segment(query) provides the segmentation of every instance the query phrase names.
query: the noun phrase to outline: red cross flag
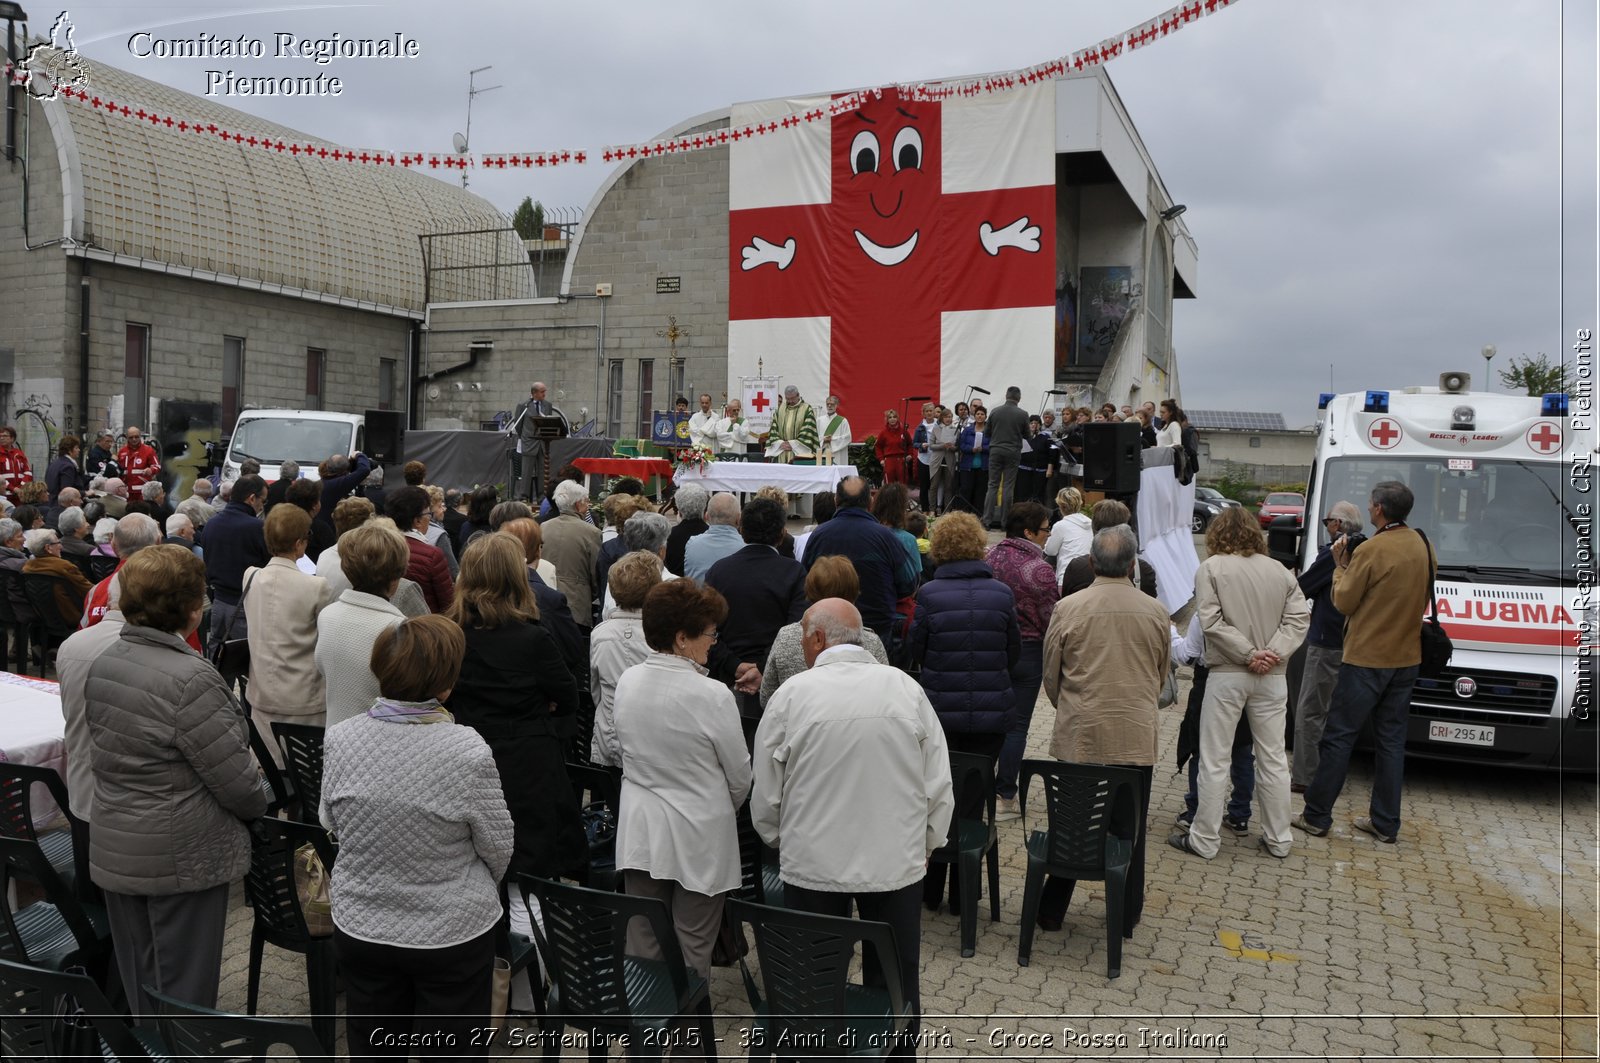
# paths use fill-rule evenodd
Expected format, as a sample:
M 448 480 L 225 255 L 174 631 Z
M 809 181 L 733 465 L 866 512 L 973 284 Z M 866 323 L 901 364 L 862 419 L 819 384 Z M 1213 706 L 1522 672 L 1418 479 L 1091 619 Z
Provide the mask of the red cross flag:
M 736 105 L 731 127 L 799 119 L 787 136 L 742 138 L 730 148 L 729 381 L 754 373 L 760 357 L 815 405 L 833 392 L 869 423 L 910 395 L 937 395 L 951 402 L 969 385 L 987 386 L 999 396 L 1010 384 L 1033 396 L 1052 386 L 1055 316 L 1055 86 L 1048 82 L 996 96 L 931 102 L 885 89 L 842 111 L 820 97 Z
M 769 431 L 775 405 L 781 400 L 781 387 L 779 377 L 747 377 L 742 379 L 742 412 L 749 430 L 755 435 Z

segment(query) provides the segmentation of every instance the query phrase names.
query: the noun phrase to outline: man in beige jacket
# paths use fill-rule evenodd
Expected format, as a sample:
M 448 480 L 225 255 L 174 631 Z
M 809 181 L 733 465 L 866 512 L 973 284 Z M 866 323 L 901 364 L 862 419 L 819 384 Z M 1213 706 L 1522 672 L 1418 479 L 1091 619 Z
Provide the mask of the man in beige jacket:
M 1124 900 L 1124 936 L 1130 935 L 1141 915 L 1144 892 L 1145 837 L 1153 768 L 1157 757 L 1159 694 L 1170 664 L 1169 617 L 1162 605 L 1131 582 L 1137 562 L 1137 539 L 1131 528 L 1124 524 L 1102 529 L 1093 537 L 1089 557 L 1096 577 L 1090 586 L 1061 600 L 1054 609 L 1044 640 L 1043 683 L 1057 710 L 1050 753 L 1058 759 L 1073 762 L 1134 767 L 1143 777 L 1139 820 Z M 1038 923 L 1043 930 L 1058 930 L 1075 885 L 1071 880 L 1049 879 L 1041 895 Z
M 1259 845 L 1273 857 L 1286 858 L 1291 848 L 1289 771 L 1285 745 L 1286 687 L 1285 663 L 1305 638 L 1310 610 L 1293 574 L 1265 552 L 1265 540 L 1251 513 L 1235 506 L 1213 520 L 1206 533 L 1207 558 L 1196 572 L 1196 610 L 1204 634 L 1208 676 L 1200 723 L 1197 809 L 1190 829 L 1169 836 L 1171 846 L 1210 860 L 1218 852 L 1233 740 L 1241 713 L 1248 715 L 1256 759 L 1258 817 L 1264 831 Z

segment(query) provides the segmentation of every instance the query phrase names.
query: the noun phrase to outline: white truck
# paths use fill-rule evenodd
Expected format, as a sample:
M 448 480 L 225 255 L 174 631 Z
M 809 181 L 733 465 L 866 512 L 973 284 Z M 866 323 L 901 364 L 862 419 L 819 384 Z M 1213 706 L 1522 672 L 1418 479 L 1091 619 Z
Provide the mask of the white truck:
M 361 414 L 292 409 L 251 409 L 240 414 L 229 442 L 223 464 L 223 481 L 236 479 L 245 460 L 253 459 L 261 463 L 261 474 L 269 483 L 279 478 L 281 463 L 292 459 L 300 466 L 300 478 L 318 479 L 318 465 L 331 455 L 365 451 L 365 417 Z
M 1370 489 L 1381 480 L 1399 480 L 1412 488 L 1416 503 L 1407 524 L 1425 531 L 1438 554 L 1437 601 L 1439 616 L 1454 645 L 1453 657 L 1442 677 L 1418 680 L 1413 693 L 1406 752 L 1428 758 L 1595 773 L 1599 735 L 1594 698 L 1595 619 L 1583 572 L 1592 572 L 1593 495 L 1589 477 L 1592 420 L 1575 426 L 1565 394 L 1533 397 L 1472 391 L 1465 373 L 1445 373 L 1437 386 L 1323 395 L 1298 568 L 1305 570 L 1328 539 L 1316 518 L 1344 499 L 1365 514 Z

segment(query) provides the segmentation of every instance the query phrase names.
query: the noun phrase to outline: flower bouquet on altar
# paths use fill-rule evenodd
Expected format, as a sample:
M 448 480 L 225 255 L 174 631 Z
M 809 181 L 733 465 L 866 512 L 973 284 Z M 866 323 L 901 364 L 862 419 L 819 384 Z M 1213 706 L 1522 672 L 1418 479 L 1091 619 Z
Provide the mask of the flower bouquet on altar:
M 693 469 L 704 474 L 706 465 L 716 460 L 715 452 L 710 447 L 703 444 L 697 444 L 691 446 L 679 448 L 674 451 L 674 460 L 678 470 Z

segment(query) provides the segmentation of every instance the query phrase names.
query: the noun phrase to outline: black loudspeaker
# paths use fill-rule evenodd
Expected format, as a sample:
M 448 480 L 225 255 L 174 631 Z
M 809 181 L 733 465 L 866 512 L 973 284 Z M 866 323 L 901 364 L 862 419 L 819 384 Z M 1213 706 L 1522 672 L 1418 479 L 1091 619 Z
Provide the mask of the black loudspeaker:
M 1141 425 L 1137 422 L 1096 422 L 1083 426 L 1083 461 L 1085 489 L 1112 494 L 1136 493 L 1139 489 L 1142 465 L 1141 454 Z
M 364 451 L 376 462 L 383 465 L 396 465 L 404 463 L 404 415 L 397 411 L 369 410 L 364 411 L 365 423 L 365 442 Z

